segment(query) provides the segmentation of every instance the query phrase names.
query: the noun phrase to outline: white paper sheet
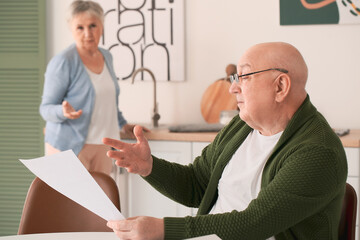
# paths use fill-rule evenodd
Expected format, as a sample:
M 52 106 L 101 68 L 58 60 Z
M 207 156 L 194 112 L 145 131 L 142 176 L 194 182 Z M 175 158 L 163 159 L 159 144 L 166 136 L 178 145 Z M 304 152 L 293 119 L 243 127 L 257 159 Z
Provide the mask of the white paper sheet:
M 106 220 L 121 220 L 125 218 L 123 216 L 86 169 L 71 149 L 59 153 L 43 157 L 33 159 L 25 160 L 20 159 L 21 162 L 32 172 L 43 181 L 56 190 L 84 207 Z
M 220 240 L 222 239 L 217 236 L 218 235 L 213 234 L 211 235 L 202 236 L 200 237 L 190 238 L 187 240 Z

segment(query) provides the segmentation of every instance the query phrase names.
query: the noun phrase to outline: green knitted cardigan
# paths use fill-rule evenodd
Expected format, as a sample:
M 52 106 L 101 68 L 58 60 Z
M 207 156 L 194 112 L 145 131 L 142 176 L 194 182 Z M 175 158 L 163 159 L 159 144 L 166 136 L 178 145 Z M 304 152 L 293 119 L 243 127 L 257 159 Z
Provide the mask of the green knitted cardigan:
M 264 168 L 262 176 L 261 189 L 256 199 L 252 200 L 246 210 L 217 214 L 208 214 L 217 199 L 217 189 L 219 180 L 225 167 L 234 153 L 252 130 L 248 125 L 237 116 L 228 124 L 191 164 L 185 166 L 160 159 L 153 156 L 154 161 L 152 173 L 144 179 L 164 195 L 186 206 L 199 208 L 197 216 L 177 217 L 164 217 L 165 239 L 181 239 L 212 234 L 216 234 L 222 239 L 244 239 L 248 240 L 265 239 L 273 236 L 277 239 L 308 239 L 325 240 L 338 239 L 338 227 L 347 174 L 347 163 L 344 149 L 339 139 L 324 118 L 311 103 L 308 95 L 304 102 L 291 119 L 275 147 Z

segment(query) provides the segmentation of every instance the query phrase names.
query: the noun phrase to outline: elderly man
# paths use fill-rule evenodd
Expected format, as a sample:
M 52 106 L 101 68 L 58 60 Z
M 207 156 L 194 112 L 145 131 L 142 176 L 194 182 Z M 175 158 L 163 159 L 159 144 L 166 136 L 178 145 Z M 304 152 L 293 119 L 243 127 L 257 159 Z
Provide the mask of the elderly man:
M 121 221 L 109 221 L 108 224 L 121 239 L 181 239 L 211 234 L 216 234 L 223 239 L 337 239 L 338 228 L 347 172 L 347 161 L 341 142 L 324 118 L 311 103 L 305 89 L 307 78 L 307 66 L 300 52 L 290 44 L 279 42 L 258 44 L 247 50 L 240 60 L 237 67 L 238 74 L 232 76 L 232 84 L 229 91 L 236 96 L 240 113 L 229 123 L 189 166 L 185 166 L 168 162 L 151 155 L 150 149 L 140 127 L 134 128 L 137 144 L 129 144 L 106 138 L 104 143 L 120 151 L 108 151 L 108 156 L 116 159 L 117 165 L 127 168 L 129 172 L 139 174 L 160 192 L 178 202 L 190 207 L 199 207 L 197 216 L 180 218 L 166 217 L 162 219 L 147 217 L 136 217 Z

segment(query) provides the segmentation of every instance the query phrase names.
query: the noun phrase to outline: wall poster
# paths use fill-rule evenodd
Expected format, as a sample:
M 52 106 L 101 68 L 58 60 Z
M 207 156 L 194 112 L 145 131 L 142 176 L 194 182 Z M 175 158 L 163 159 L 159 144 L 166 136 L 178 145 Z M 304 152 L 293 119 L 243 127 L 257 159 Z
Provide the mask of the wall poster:
M 313 24 L 360 24 L 360 0 L 280 0 L 280 25 L 290 25 Z
M 184 44 L 184 1 L 180 0 L 95 0 L 104 8 L 104 33 L 99 45 L 104 48 L 110 50 L 114 59 L 114 65 L 115 71 L 119 80 L 126 80 L 130 79 L 134 71 L 141 67 L 146 67 L 152 71 L 157 81 L 184 81 L 185 77 L 185 63 L 184 57 L 185 53 Z M 147 80 L 151 80 L 150 74 L 144 72 L 137 74 L 136 79 Z

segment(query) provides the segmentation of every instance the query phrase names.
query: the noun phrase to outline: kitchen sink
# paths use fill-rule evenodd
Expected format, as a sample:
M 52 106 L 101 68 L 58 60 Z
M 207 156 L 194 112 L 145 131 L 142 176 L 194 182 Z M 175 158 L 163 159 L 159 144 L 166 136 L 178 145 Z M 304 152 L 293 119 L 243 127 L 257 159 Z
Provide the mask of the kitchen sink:
M 211 124 L 203 123 L 205 124 L 184 124 L 169 126 L 168 128 L 170 132 L 217 132 L 221 130 L 225 125 L 219 123 Z

